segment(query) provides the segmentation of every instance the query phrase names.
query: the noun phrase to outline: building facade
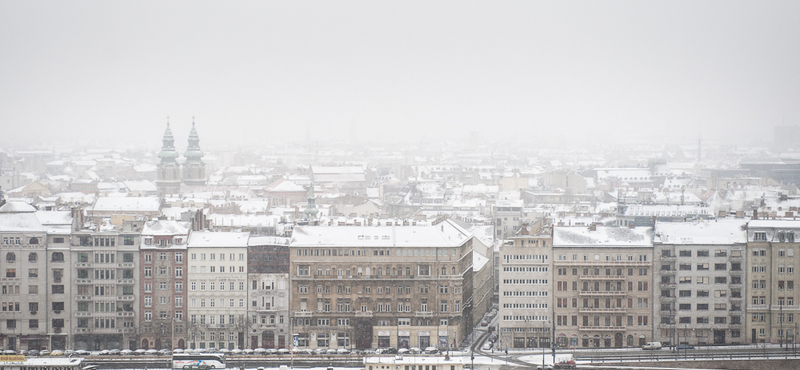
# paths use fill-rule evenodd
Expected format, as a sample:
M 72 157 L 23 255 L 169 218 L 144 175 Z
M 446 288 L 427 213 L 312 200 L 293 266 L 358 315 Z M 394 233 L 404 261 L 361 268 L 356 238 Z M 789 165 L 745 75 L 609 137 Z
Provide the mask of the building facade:
M 186 348 L 187 279 L 188 275 L 187 260 L 187 249 L 190 226 L 190 222 L 178 222 L 170 220 L 157 220 L 145 222 L 140 239 L 138 272 L 140 277 L 138 318 L 139 332 L 139 348 L 148 349 L 161 349 Z
M 652 306 L 653 302 L 652 285 L 653 252 L 651 228 L 632 228 L 610 227 L 592 225 L 588 227 L 555 227 L 553 231 L 553 261 L 555 289 L 553 293 L 556 345 L 560 347 L 585 348 L 603 348 L 640 347 L 647 342 L 653 340 Z
M 72 299 L 68 300 L 72 316 L 70 328 L 72 335 L 71 348 L 77 349 L 94 350 L 121 348 L 138 349 L 137 336 L 139 332 L 137 309 L 138 308 L 137 293 L 139 286 L 138 266 L 139 252 L 139 237 L 145 220 L 127 220 L 120 226 L 107 223 L 102 219 L 94 219 L 72 234 L 70 253 L 72 262 L 64 268 L 70 270 L 71 279 L 64 283 L 71 286 Z
M 658 321 L 655 339 L 664 343 L 684 343 L 694 345 L 710 345 L 741 344 L 745 342 L 744 332 L 745 266 L 746 232 L 744 228 L 746 221 L 739 219 L 720 219 L 715 221 L 673 222 L 656 222 L 654 241 L 654 277 L 659 289 L 654 289 L 656 302 L 653 307 Z
M 746 280 L 748 285 L 746 302 L 747 342 L 752 343 L 793 343 L 797 332 L 797 322 L 800 311 L 796 286 L 798 278 L 794 268 L 800 265 L 800 221 L 762 220 L 752 220 L 748 222 L 747 237 Z
M 290 247 L 291 308 L 292 333 L 300 348 L 372 348 L 393 347 L 397 348 L 426 347 L 450 348 L 458 345 L 469 332 L 472 320 L 472 307 L 464 302 L 472 302 L 472 236 L 449 219 L 432 226 L 321 227 L 295 227 Z
M 552 303 L 553 285 L 552 257 L 552 227 L 542 227 L 525 234 L 512 237 L 510 241 L 501 246 L 499 254 L 500 259 L 499 318 L 498 324 L 499 336 L 498 348 L 551 348 L 553 307 Z
M 248 332 L 248 348 L 269 348 L 273 349 L 288 348 L 290 336 L 289 295 L 289 239 L 278 237 L 250 237 L 248 249 L 248 318 L 251 328 Z
M 247 287 L 248 277 L 247 273 L 248 233 L 234 232 L 196 232 L 191 233 L 188 246 L 189 290 L 187 296 L 189 303 L 188 313 L 189 321 L 187 325 L 189 348 L 245 349 L 245 334 L 251 331 L 247 315 L 246 301 L 248 297 Z

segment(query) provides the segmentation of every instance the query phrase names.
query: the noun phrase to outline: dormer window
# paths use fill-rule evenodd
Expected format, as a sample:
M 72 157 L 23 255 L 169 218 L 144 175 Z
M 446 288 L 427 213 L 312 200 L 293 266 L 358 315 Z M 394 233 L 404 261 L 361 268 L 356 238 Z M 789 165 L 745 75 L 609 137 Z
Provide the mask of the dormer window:
M 153 243 L 153 239 L 149 237 L 145 238 L 145 244 L 148 245 L 152 245 Z
M 767 239 L 767 237 L 766 232 L 754 232 L 753 236 L 753 240 L 756 241 L 766 241 Z

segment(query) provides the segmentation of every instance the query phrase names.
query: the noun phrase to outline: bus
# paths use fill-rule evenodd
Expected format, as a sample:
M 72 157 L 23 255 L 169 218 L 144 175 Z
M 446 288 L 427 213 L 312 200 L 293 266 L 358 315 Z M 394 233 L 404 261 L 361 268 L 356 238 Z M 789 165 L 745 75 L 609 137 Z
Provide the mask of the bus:
M 202 353 L 200 354 L 173 354 L 172 359 L 172 369 L 193 370 L 220 369 L 226 369 L 226 359 L 224 354 L 210 353 Z
M 22 355 L 15 355 L 13 356 L 5 355 L 0 357 L 0 370 L 79 370 L 83 369 L 82 364 L 83 358 L 27 358 Z

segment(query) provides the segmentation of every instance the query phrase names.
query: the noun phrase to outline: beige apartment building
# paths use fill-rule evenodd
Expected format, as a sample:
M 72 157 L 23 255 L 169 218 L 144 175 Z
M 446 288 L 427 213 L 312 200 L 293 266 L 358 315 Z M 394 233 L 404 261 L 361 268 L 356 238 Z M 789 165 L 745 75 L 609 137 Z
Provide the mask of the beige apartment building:
M 560 348 L 602 348 L 639 347 L 653 339 L 652 305 L 653 301 L 653 257 L 652 232 L 650 228 L 609 227 L 593 225 L 589 227 L 555 227 L 553 231 L 553 246 L 554 290 L 553 297 L 556 345 Z
M 290 307 L 293 339 L 300 348 L 394 348 L 427 347 L 449 348 L 459 345 L 469 333 L 473 317 L 472 298 L 486 295 L 473 290 L 473 277 L 472 235 L 452 221 L 445 220 L 431 226 L 404 226 L 336 227 L 304 226 L 295 228 L 290 246 L 290 271 L 291 286 Z M 484 262 L 484 268 L 491 268 L 490 264 Z M 484 284 L 485 290 L 492 284 Z
M 798 302 L 797 274 L 795 268 L 800 266 L 800 221 L 766 220 L 751 220 L 748 224 L 746 270 L 747 274 L 746 305 L 747 326 L 746 330 L 748 343 L 794 343 L 794 336 L 798 329 L 797 322 L 800 315 L 800 306 Z
M 553 284 L 552 255 L 552 226 L 540 227 L 538 223 L 530 231 L 526 228 L 500 247 L 499 256 L 500 260 L 498 329 L 499 333 L 498 348 L 551 348 L 552 320 L 553 309 L 552 304 Z

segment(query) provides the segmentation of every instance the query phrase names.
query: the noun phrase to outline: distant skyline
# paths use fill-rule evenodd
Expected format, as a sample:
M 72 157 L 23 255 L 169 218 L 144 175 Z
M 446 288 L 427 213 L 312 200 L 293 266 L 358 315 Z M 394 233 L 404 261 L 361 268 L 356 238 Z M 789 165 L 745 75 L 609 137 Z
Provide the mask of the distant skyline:
M 0 1 L 0 149 L 32 147 L 46 143 L 85 145 L 96 143 L 112 148 L 133 145 L 158 146 L 169 115 L 178 148 L 185 146 L 194 115 L 202 147 L 245 146 L 305 140 L 308 130 L 313 141 L 357 139 L 361 142 L 467 140 L 473 130 L 485 139 L 516 141 L 540 138 L 551 141 L 603 142 L 645 137 L 667 141 L 697 142 L 771 143 L 775 126 L 800 126 L 800 1 L 657 1 L 471 2 L 449 1 L 398 2 L 346 1 L 325 2 L 201 1 Z

